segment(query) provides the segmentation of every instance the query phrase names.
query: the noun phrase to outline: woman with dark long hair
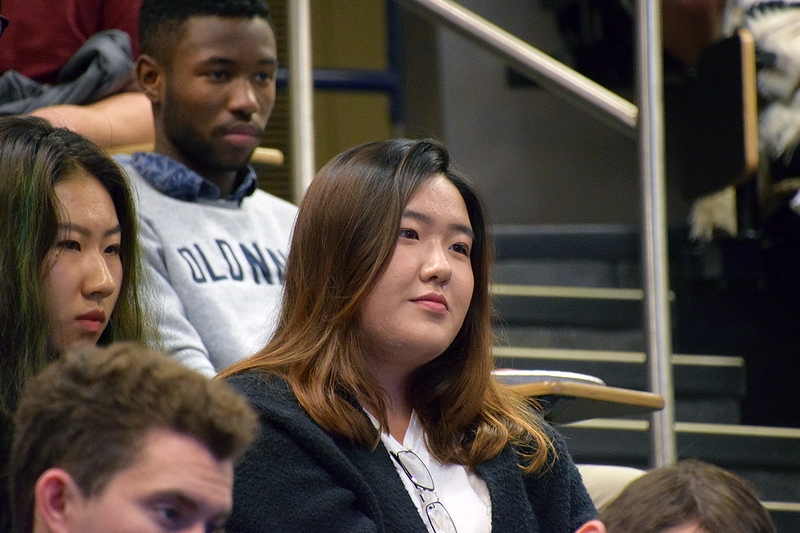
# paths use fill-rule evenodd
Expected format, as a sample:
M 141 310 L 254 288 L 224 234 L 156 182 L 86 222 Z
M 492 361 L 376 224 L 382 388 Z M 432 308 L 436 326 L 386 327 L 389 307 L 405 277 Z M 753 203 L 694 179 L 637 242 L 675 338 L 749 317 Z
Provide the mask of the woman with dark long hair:
M 319 172 L 301 203 L 287 265 L 283 306 L 276 332 L 263 351 L 220 374 L 261 412 L 262 434 L 237 469 L 229 531 L 428 531 L 439 532 L 515 531 L 571 533 L 596 513 L 560 437 L 543 421 L 528 401 L 502 386 L 490 375 L 493 367 L 489 272 L 493 251 L 482 204 L 474 188 L 449 166 L 447 151 L 434 141 L 393 140 L 358 146 L 338 156 Z
M 0 119 L 0 236 L 0 381 L 0 451 L 5 459 L 10 441 L 13 413 L 25 382 L 59 355 L 80 343 L 109 343 L 116 340 L 152 341 L 137 287 L 141 281 L 136 218 L 132 194 L 126 179 L 115 163 L 93 143 L 66 129 L 55 128 L 42 119 L 26 116 L 11 116 Z M 4 479 L 7 460 L 3 460 L 0 481 Z M 0 531 L 7 514 L 0 511 Z M 0 506 L 6 506 L 4 495 L 0 494 Z

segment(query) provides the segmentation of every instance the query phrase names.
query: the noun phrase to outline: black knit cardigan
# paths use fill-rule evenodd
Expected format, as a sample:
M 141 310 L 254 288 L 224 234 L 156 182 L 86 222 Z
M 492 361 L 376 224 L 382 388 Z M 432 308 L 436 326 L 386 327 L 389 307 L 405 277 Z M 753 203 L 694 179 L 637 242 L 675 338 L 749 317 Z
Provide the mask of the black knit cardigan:
M 333 438 L 320 427 L 302 408 L 286 382 L 276 376 L 265 380 L 255 372 L 230 377 L 227 382 L 247 399 L 260 415 L 261 431 L 254 444 L 235 470 L 233 513 L 225 529 L 230 533 L 281 532 L 381 532 L 426 533 L 426 528 L 387 451 L 382 444 L 372 450 Z M 596 516 L 596 511 L 561 437 L 547 425 L 559 456 L 548 470 L 534 474 L 525 474 L 518 465 L 519 454 L 509 445 L 498 455 L 476 468 L 476 473 L 487 485 L 491 499 L 492 533 L 520 532 L 533 533 L 573 533 L 580 525 Z

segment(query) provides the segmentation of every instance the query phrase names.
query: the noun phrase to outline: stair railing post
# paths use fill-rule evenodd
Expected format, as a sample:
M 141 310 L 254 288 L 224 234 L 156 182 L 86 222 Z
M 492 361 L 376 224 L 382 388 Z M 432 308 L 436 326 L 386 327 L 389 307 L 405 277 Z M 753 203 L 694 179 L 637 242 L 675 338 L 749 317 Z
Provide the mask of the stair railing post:
M 299 202 L 315 175 L 313 103 L 313 73 L 311 47 L 311 15 L 310 0 L 287 0 L 289 17 L 290 54 L 289 69 L 289 86 L 291 102 L 291 138 L 293 173 L 293 193 L 295 201 Z
M 652 414 L 650 425 L 652 448 L 651 462 L 655 467 L 674 463 L 676 459 L 674 392 L 671 361 L 671 333 L 669 305 L 665 169 L 663 83 L 660 1 L 655 0 L 637 0 L 637 50 L 638 66 L 640 167 L 643 199 L 643 257 L 646 333 L 648 347 L 647 351 L 651 390 L 665 398 L 665 408 Z

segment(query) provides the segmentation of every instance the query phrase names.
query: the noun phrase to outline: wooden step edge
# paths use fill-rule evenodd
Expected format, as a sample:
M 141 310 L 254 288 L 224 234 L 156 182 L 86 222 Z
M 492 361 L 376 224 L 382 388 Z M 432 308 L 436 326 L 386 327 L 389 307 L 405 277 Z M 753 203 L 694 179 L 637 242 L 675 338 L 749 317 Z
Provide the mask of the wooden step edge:
M 676 433 L 727 435 L 766 438 L 777 438 L 800 439 L 800 429 L 780 427 L 701 423 L 693 422 L 676 422 L 674 426 Z M 601 429 L 609 429 L 633 431 L 649 431 L 649 420 L 634 420 L 597 418 L 570 423 L 563 425 L 576 428 Z
M 627 363 L 644 363 L 646 359 L 644 353 L 633 352 L 590 350 L 566 349 L 536 348 L 503 346 L 494 346 L 493 351 L 494 357 L 509 357 L 527 359 L 556 360 L 601 361 Z
M 765 501 L 761 502 L 768 511 L 789 512 L 800 512 L 800 503 L 791 502 Z
M 635 352 L 600 350 L 586 350 L 555 348 L 542 348 L 503 346 L 494 346 L 493 351 L 494 357 L 503 357 L 527 359 L 581 361 L 642 364 L 646 362 L 646 354 L 642 352 Z M 744 358 L 737 356 L 703 355 L 699 354 L 672 354 L 671 359 L 672 365 L 725 367 L 744 368 Z
M 643 289 L 618 288 L 580 287 L 501 284 L 492 283 L 490 287 L 490 293 L 494 296 L 528 297 L 549 298 L 566 298 L 600 300 L 642 301 L 644 297 Z
M 690 422 L 675 422 L 675 428 L 676 432 L 683 433 L 704 434 L 727 435 L 767 438 L 777 438 L 800 439 L 800 428 L 794 428 L 763 426 L 734 425 L 730 424 L 717 424 Z

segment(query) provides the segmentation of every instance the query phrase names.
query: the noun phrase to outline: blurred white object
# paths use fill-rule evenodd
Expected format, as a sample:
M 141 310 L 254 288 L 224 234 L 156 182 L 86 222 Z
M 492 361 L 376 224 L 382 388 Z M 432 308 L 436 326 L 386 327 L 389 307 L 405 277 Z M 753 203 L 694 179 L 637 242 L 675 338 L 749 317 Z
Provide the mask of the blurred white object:
M 509 384 L 517 384 L 552 381 L 563 381 L 606 386 L 605 382 L 599 378 L 590 375 L 578 373 L 562 371 L 536 370 L 497 369 L 492 372 L 494 376 L 504 383 Z

